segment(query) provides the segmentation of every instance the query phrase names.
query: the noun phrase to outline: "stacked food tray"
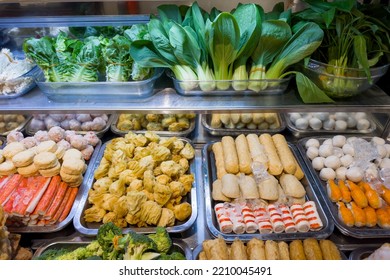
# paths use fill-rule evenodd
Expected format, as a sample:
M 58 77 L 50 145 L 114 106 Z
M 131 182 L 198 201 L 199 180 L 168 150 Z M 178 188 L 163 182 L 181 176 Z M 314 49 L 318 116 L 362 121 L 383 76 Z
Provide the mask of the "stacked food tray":
M 97 235 L 98 230 L 102 223 L 96 222 L 85 222 L 84 213 L 91 205 L 88 201 L 89 191 L 96 180 L 94 177 L 94 172 L 98 167 L 102 160 L 107 146 L 112 140 L 103 144 L 100 150 L 91 166 L 91 170 L 86 177 L 86 188 L 83 189 L 78 207 L 73 220 L 74 228 L 80 233 L 87 236 L 93 236 Z M 181 222 L 176 219 L 175 225 L 167 227 L 167 231 L 171 233 L 180 233 L 189 229 L 194 223 L 197 217 L 197 205 L 196 188 L 198 183 L 195 180 L 190 191 L 183 200 L 191 205 L 192 209 L 191 215 L 186 220 Z M 155 227 L 151 226 L 140 227 L 132 226 L 130 227 L 126 227 L 124 231 L 134 230 L 138 233 L 152 233 L 155 231 Z M 189 171 L 191 174 L 195 174 L 195 163 L 194 159 L 189 162 Z M 191 144 L 189 140 L 184 138 L 177 138 L 187 143 Z
M 295 137 L 300 138 L 312 135 L 343 134 L 351 134 L 374 135 L 382 131 L 383 127 L 379 120 L 372 114 L 360 112 L 356 113 L 347 113 L 339 112 L 337 113 L 285 113 L 284 116 L 287 128 Z
M 236 136 L 241 134 L 260 133 L 268 133 L 273 134 L 282 132 L 286 128 L 286 124 L 284 118 L 281 114 L 274 113 L 275 118 L 275 127 L 271 128 L 267 126 L 267 128 L 258 128 L 250 129 L 246 127 L 242 128 L 231 128 L 223 127 L 223 125 L 219 127 L 215 127 L 212 123 L 212 114 L 201 114 L 201 122 L 206 131 L 210 134 L 216 136 L 223 136 L 227 135 Z M 264 120 L 263 121 L 264 123 L 268 123 Z
M 0 130 L 0 136 L 6 136 L 12 131 L 17 131 L 22 132 L 25 128 L 26 124 L 27 124 L 31 117 L 32 116 L 20 115 L 0 115 L 0 125 L 2 126 Z M 11 127 L 10 128 L 11 122 L 13 123 Z
M 179 131 L 175 131 L 161 130 L 160 131 L 154 130 L 148 130 L 144 129 L 136 130 L 131 130 L 133 132 L 137 134 L 143 134 L 149 131 L 154 133 L 163 137 L 169 137 L 173 136 L 180 137 L 187 137 L 194 131 L 196 122 L 196 118 L 193 118 L 189 120 L 189 127 L 185 129 Z M 128 133 L 130 130 L 125 130 L 121 129 L 118 127 L 118 123 L 120 115 L 114 115 L 114 117 L 111 123 L 111 131 L 116 134 L 122 136 Z
M 108 119 L 105 124 L 103 128 L 98 130 L 74 130 L 77 134 L 84 135 L 88 133 L 90 131 L 92 131 L 100 138 L 108 131 L 116 115 L 112 114 L 108 115 Z M 35 118 L 33 115 L 28 121 L 25 126 L 25 133 L 30 136 L 35 134 L 38 130 L 34 127 L 33 123 Z M 45 124 L 45 129 L 43 130 L 49 130 L 47 126 Z M 58 116 L 60 115 L 64 115 L 65 117 L 65 114 L 58 114 Z M 61 126 L 61 123 L 58 124 Z
M 331 136 L 325 136 L 321 137 L 309 137 L 299 140 L 298 145 L 298 149 L 308 170 L 308 176 L 312 178 L 313 184 L 313 189 L 317 196 L 321 197 L 329 211 L 336 227 L 345 235 L 357 238 L 385 238 L 390 237 L 390 229 L 386 228 L 382 228 L 377 225 L 375 226 L 365 226 L 347 225 L 340 216 L 337 203 L 331 201 L 327 187 L 327 178 L 323 178 L 328 174 L 321 174 L 322 180 L 320 177 L 320 172 L 315 170 L 311 161 L 307 154 L 306 143 L 311 139 L 315 139 L 321 144 L 328 140 L 334 138 Z M 360 138 L 369 142 L 376 137 L 364 137 L 351 135 L 351 138 Z M 359 150 L 358 153 L 364 153 L 367 151 Z M 350 179 L 357 184 L 359 182 L 351 179 Z M 341 179 L 332 177 L 331 179 Z M 376 139 L 380 139 L 378 136 Z
M 202 157 L 203 155 L 204 190 L 205 198 L 206 224 L 211 234 L 216 237 L 220 236 L 227 241 L 232 241 L 236 238 L 245 241 L 255 238 L 277 240 L 287 240 L 311 238 L 325 238 L 332 234 L 333 230 L 333 223 L 329 216 L 327 209 L 322 207 L 323 203 L 323 198 L 317 195 L 313 189 L 315 185 L 310 176 L 306 176 L 301 180 L 306 192 L 306 199 L 314 202 L 323 225 L 321 229 L 317 231 L 286 233 L 287 232 L 260 234 L 259 232 L 238 234 L 234 233 L 224 233 L 220 230 L 214 208 L 216 204 L 212 197 L 212 183 L 217 179 L 217 174 L 215 160 L 215 156 L 212 150 L 213 142 L 204 146 Z M 307 171 L 296 149 L 293 145 L 289 144 L 289 147 L 293 153 L 304 173 L 307 174 Z

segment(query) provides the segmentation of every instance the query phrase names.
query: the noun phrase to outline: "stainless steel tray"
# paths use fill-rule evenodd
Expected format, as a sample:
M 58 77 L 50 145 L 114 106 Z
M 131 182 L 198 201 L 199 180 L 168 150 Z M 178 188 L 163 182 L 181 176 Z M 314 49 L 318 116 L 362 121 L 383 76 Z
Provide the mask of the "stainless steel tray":
M 62 249 L 64 248 L 73 250 L 83 246 L 86 246 L 93 241 L 93 239 L 84 237 L 77 236 L 72 238 L 60 238 L 54 239 L 40 246 L 35 252 L 32 259 L 36 259 L 42 255 L 46 251 L 50 249 Z M 172 242 L 173 244 L 171 250 L 173 252 L 180 252 L 185 256 L 187 260 L 192 260 L 192 251 L 184 241 L 180 239 L 176 238 L 172 238 Z
M 309 128 L 304 130 L 298 128 L 294 125 L 289 117 L 289 113 L 284 113 L 284 118 L 288 129 L 295 137 L 299 138 L 306 137 L 314 135 L 323 135 L 330 134 L 328 135 L 347 134 L 354 134 L 371 135 L 380 134 L 381 131 L 383 131 L 383 126 L 376 117 L 372 114 L 368 113 L 367 118 L 370 123 L 370 128 L 366 130 L 348 129 L 342 131 L 334 130 L 326 130 L 324 129 L 316 130 Z
M 322 181 L 319 176 L 319 172 L 315 171 L 312 166 L 310 159 L 306 155 L 305 143 L 313 137 L 308 137 L 302 139 L 298 141 L 297 146 L 307 168 L 308 172 L 307 174 L 311 177 L 314 183 L 314 192 L 319 196 L 325 201 L 326 208 L 328 208 L 330 214 L 334 222 L 335 226 L 339 229 L 342 234 L 353 237 L 358 238 L 379 238 L 390 237 L 390 229 L 383 229 L 377 226 L 371 228 L 367 227 L 349 227 L 344 224 L 338 215 L 338 209 L 335 203 L 331 202 L 331 201 L 328 197 L 326 189 L 326 182 Z M 332 138 L 332 136 L 327 137 L 315 137 L 321 143 L 327 139 Z M 357 136 L 367 140 L 371 139 L 371 137 L 365 137 Z
M 173 80 L 173 84 L 175 89 L 178 94 L 185 96 L 219 96 L 223 97 L 236 96 L 252 96 L 275 95 L 280 95 L 285 93 L 291 80 L 291 76 L 282 79 L 254 80 L 241 81 L 237 80 L 221 80 L 207 81 L 191 80 L 185 81 L 176 79 L 171 71 L 167 71 L 167 76 Z M 232 86 L 236 83 L 252 83 L 250 82 L 261 83 L 266 84 L 265 88 L 257 92 L 249 89 L 235 90 Z M 216 87 L 211 90 L 202 90 L 202 88 L 207 87 L 211 84 L 217 84 L 222 83 L 227 85 L 227 89 L 221 90 Z M 188 87 L 194 85 L 190 88 Z
M 192 259 L 195 260 L 199 260 L 199 255 L 202 251 L 203 249 L 203 245 L 201 244 L 199 245 L 193 249 L 192 253 L 193 253 Z M 348 260 L 348 259 L 344 252 L 339 248 L 340 252 L 340 253 L 342 260 Z
M 138 130 L 133 130 L 131 131 L 137 134 L 144 134 L 147 132 L 153 132 L 158 135 L 164 137 L 170 137 L 174 136 L 179 137 L 188 137 L 190 133 L 194 131 L 196 122 L 196 118 L 194 118 L 190 120 L 190 126 L 188 129 L 181 131 L 176 131 L 178 132 L 172 131 L 158 131 Z M 119 115 L 115 115 L 115 116 L 111 124 L 111 131 L 116 134 L 123 136 L 127 134 L 130 130 L 119 130 L 117 126 Z
M 34 66 L 30 71 L 19 77 L 9 80 L 0 83 L 1 85 L 5 84 L 20 83 L 24 80 L 28 80 L 28 85 L 21 90 L 22 91 L 12 93 L 10 94 L 0 94 L 0 100 L 3 99 L 11 99 L 19 97 L 24 95 L 33 89 L 36 85 L 35 78 L 39 75 L 40 69 L 36 66 Z
M 350 253 L 349 258 L 351 260 L 364 260 L 376 250 L 381 246 L 366 246 L 364 247 L 358 248 L 354 250 Z
M 278 128 L 274 129 L 267 129 L 263 130 L 259 129 L 243 129 L 233 128 L 235 129 L 227 128 L 212 128 L 210 124 L 211 122 L 211 114 L 202 114 L 201 117 L 201 122 L 203 126 L 207 132 L 214 136 L 237 136 L 241 134 L 245 134 L 257 133 L 255 134 L 267 133 L 274 134 L 282 132 L 286 127 L 286 122 L 285 124 L 284 118 L 281 114 L 277 114 L 278 118 L 278 121 L 280 125 Z
M 87 179 L 92 172 L 93 175 L 94 170 L 92 167 L 92 163 L 96 161 L 97 156 L 101 146 L 101 141 L 94 147 L 94 151 L 91 158 L 88 162 L 88 166 L 84 176 L 83 183 L 79 186 L 79 190 L 76 197 L 71 210 L 65 220 L 60 223 L 52 225 L 46 226 L 35 226 L 37 225 L 32 226 L 16 227 L 7 226 L 9 231 L 15 233 L 50 233 L 59 231 L 66 227 L 72 220 L 76 212 L 78 206 L 82 198 L 82 196 L 87 188 L 88 190 Z
M 103 137 L 103 136 L 109 129 L 116 115 L 112 114 L 110 115 L 109 115 L 106 125 L 102 130 L 98 131 L 93 131 L 99 138 Z M 38 131 L 33 129 L 31 127 L 31 122 L 33 118 L 32 116 L 31 118 L 27 123 L 25 127 L 25 131 L 27 135 L 32 136 Z M 89 131 L 74 131 L 78 134 L 84 135 Z
M 80 233 L 87 236 L 93 236 L 97 235 L 98 229 L 102 223 L 89 223 L 84 220 L 84 211 L 91 206 L 88 201 L 88 191 L 93 185 L 95 181 L 94 176 L 94 170 L 96 170 L 99 165 L 101 160 L 103 157 L 106 146 L 110 141 L 108 141 L 102 145 L 102 147 L 99 152 L 91 167 L 92 171 L 88 174 L 88 178 L 86 178 L 86 187 L 83 191 L 81 199 L 73 220 L 74 228 Z M 167 227 L 167 231 L 171 233 L 178 233 L 183 232 L 187 230 L 192 226 L 196 219 L 197 215 L 196 183 L 195 180 L 191 189 L 190 193 L 187 194 L 186 198 L 188 203 L 190 203 L 192 208 L 192 213 L 188 220 L 184 222 L 177 222 L 176 226 Z M 155 232 L 155 227 L 129 227 L 124 230 L 132 230 L 138 233 L 151 233 Z M 195 175 L 195 162 L 193 158 L 190 163 L 190 172 Z M 190 143 L 189 139 L 178 138 L 182 140 Z
M 320 218 L 323 223 L 323 228 L 318 231 L 311 231 L 304 233 L 296 232 L 298 233 L 280 233 L 260 234 L 259 232 L 252 234 L 247 233 L 241 234 L 237 234 L 233 233 L 227 234 L 221 232 L 218 227 L 218 223 L 213 209 L 215 204 L 211 196 L 212 183 L 217 179 L 216 173 L 215 160 L 212 150 L 212 143 L 205 145 L 202 156 L 203 156 L 204 190 L 205 199 L 206 223 L 211 234 L 216 237 L 220 236 L 227 241 L 232 241 L 236 238 L 246 241 L 255 238 L 266 240 L 289 240 L 310 238 L 323 239 L 332 234 L 334 227 L 332 220 L 328 218 L 329 216 L 328 210 L 322 207 L 324 202 L 322 197 L 317 195 L 313 190 L 315 184 L 311 181 L 311 177 L 306 175 L 308 172 L 305 165 L 301 162 L 301 158 L 295 147 L 289 143 L 289 146 L 302 169 L 305 175 L 304 179 L 300 180 L 305 187 L 307 199 L 315 202 Z
M 61 102 L 73 102 L 77 101 L 84 102 L 104 102 L 108 103 L 117 102 L 122 102 L 140 100 L 150 97 L 154 94 L 154 85 L 156 80 L 162 75 L 163 71 L 162 69 L 156 68 L 153 76 L 148 79 L 140 81 L 118 82 L 105 82 L 101 81 L 93 82 L 46 82 L 42 72 L 38 77 L 36 83 L 43 93 L 51 100 Z
M 0 134 L 2 136 L 6 136 L 12 131 L 17 131 L 22 132 L 25 128 L 26 124 L 30 121 L 31 117 L 31 116 L 24 115 L 25 119 L 24 121 L 20 123 L 17 127 L 12 130 L 1 133 Z

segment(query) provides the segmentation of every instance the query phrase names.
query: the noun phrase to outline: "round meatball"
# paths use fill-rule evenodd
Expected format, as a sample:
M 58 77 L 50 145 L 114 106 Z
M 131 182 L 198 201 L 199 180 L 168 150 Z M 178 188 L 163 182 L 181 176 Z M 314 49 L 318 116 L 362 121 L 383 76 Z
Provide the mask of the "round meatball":
M 92 130 L 93 123 L 92 121 L 89 121 L 82 123 L 81 128 L 82 131 L 88 131 Z
M 27 149 L 31 148 L 37 145 L 37 141 L 34 137 L 30 136 L 31 137 L 27 137 L 20 141 L 26 148 Z
M 54 120 L 58 122 L 59 122 L 63 121 L 66 117 L 66 115 L 64 114 L 50 114 L 50 117 Z
M 76 117 L 77 121 L 79 121 L 81 123 L 92 121 L 92 118 L 90 114 L 77 114 Z
M 44 121 L 40 120 L 36 118 L 33 118 L 30 123 L 29 126 L 32 131 L 44 130 L 46 127 Z
M 81 135 L 73 135 L 72 137 L 71 135 L 70 142 L 71 146 L 75 148 L 76 149 L 81 150 L 79 151 L 86 149 L 88 145 L 88 141 Z
M 47 131 L 41 130 L 40 130 L 35 133 L 34 137 L 38 143 L 41 142 L 50 140 L 50 138 Z
M 87 145 L 87 147 L 85 149 L 81 150 L 81 152 L 83 156 L 84 160 L 89 160 L 91 157 L 94 151 L 94 150 L 93 146 L 89 145 Z
M 106 125 L 106 121 L 104 121 L 104 119 L 100 117 L 96 117 L 93 121 L 93 123 L 91 129 L 94 131 L 98 131 L 103 130 Z
M 7 136 L 7 143 L 18 142 L 19 142 L 24 139 L 24 137 L 22 133 L 18 131 L 11 131 Z
M 72 130 L 66 130 L 65 133 L 65 140 L 69 142 L 70 142 L 71 137 L 74 135 L 76 135 L 76 132 Z
M 91 132 L 87 132 L 84 136 L 84 137 L 88 142 L 89 145 L 96 146 L 99 142 L 100 141 L 96 134 L 95 133 L 90 131 Z
M 71 119 L 69 122 L 69 127 L 71 130 L 80 131 L 81 129 L 81 123 L 78 121 L 74 119 Z
M 48 114 L 33 114 L 33 118 L 41 121 L 44 121 L 47 115 Z
M 58 142 L 64 139 L 66 135 L 65 134 L 65 130 L 63 128 L 56 126 L 54 127 L 52 127 L 48 132 L 49 138 L 55 142 Z
M 57 121 L 55 121 L 52 117 L 48 116 L 44 121 L 45 125 L 46 125 L 46 129 L 49 129 L 55 126 L 59 126 L 61 124 Z
M 60 124 L 61 127 L 66 130 L 69 130 L 70 128 L 69 120 L 68 119 L 64 119 L 66 120 L 63 120 Z
M 70 149 L 71 148 L 71 144 L 67 141 L 64 139 L 62 140 L 57 143 L 57 146 L 62 147 L 66 150 Z

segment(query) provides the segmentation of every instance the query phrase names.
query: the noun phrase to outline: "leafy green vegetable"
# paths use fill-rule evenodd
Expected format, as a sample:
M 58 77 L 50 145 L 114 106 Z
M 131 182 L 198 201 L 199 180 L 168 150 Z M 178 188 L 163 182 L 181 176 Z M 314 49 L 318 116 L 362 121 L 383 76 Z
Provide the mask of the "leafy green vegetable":
M 308 78 L 304 75 L 302 73 L 296 72 L 296 82 L 299 94 L 302 99 L 304 103 L 330 103 L 335 102 L 330 98 L 320 89 Z
M 267 87 L 267 83 L 262 81 L 255 81 L 266 79 L 266 71 L 270 63 L 274 60 L 275 56 L 279 53 L 283 45 L 290 39 L 292 35 L 290 26 L 285 22 L 281 20 L 267 20 L 262 23 L 262 29 L 260 37 L 256 48 L 252 54 L 252 64 L 249 76 L 250 82 L 248 88 L 252 90 L 257 92 Z

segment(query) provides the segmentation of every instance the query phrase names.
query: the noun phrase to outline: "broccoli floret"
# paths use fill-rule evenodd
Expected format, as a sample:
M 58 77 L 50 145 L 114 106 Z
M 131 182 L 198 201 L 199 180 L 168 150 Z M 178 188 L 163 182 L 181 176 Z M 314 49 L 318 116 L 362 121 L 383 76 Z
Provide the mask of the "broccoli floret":
M 62 255 L 70 252 L 69 249 L 62 248 L 60 249 L 49 249 L 45 251 L 38 257 L 37 256 L 37 260 L 54 260 L 58 257 Z
M 92 255 L 88 255 L 88 250 L 85 248 L 87 247 L 80 247 L 72 251 L 61 255 L 55 258 L 55 260 L 82 260 L 87 258 L 91 256 Z
M 118 240 L 122 237 L 122 233 L 121 229 L 111 222 L 110 222 L 100 226 L 97 235 L 97 239 L 98 243 L 103 251 L 102 256 L 103 259 L 113 260 L 114 259 L 119 259 L 121 255 L 121 253 L 117 245 L 118 244 Z
M 154 241 L 145 235 L 134 233 L 136 232 L 130 232 L 127 234 L 128 238 L 128 242 L 125 253 L 123 257 L 124 260 L 140 260 L 153 259 L 159 256 L 156 254 L 157 246 Z M 154 253 L 155 254 L 149 254 Z
M 151 239 L 156 243 L 157 247 L 157 251 L 161 253 L 167 253 L 170 249 L 172 245 L 172 240 L 169 235 L 165 227 L 157 227 L 156 229 L 156 233 L 152 234 L 150 234 L 147 236 Z
M 163 253 L 159 256 L 158 260 L 186 260 L 186 258 L 182 253 L 178 252 L 174 252 L 170 254 Z
M 90 243 L 90 244 L 86 246 L 87 254 L 93 256 L 102 257 L 103 253 L 103 249 L 102 248 L 97 240 L 95 240 Z

